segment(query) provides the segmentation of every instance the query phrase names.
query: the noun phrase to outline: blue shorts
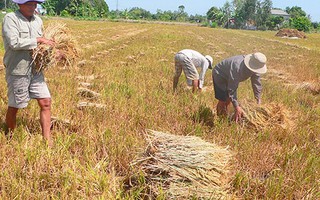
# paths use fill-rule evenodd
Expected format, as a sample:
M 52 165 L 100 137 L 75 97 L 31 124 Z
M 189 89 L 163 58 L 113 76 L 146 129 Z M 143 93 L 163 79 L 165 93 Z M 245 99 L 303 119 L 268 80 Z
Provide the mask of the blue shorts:
M 48 88 L 46 83 L 45 83 L 43 74 L 41 73 L 37 73 L 39 74 L 29 75 L 7 75 L 6 77 L 8 92 L 8 106 L 10 107 L 19 108 L 23 108 L 27 107 L 29 101 L 32 99 L 51 98 L 51 96 Z

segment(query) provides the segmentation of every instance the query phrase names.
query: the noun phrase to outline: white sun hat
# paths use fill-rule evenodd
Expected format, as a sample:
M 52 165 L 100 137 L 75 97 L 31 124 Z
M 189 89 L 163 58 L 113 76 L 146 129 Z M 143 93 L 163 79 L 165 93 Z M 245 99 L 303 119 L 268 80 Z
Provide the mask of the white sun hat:
M 25 3 L 30 1 L 34 1 L 38 3 L 42 3 L 46 0 L 11 0 L 15 3 L 20 4 L 25 4 Z
M 267 72 L 267 68 L 266 63 L 267 59 L 265 55 L 263 53 L 257 52 L 258 53 L 249 54 L 245 56 L 244 61 L 245 64 L 248 69 L 254 72 L 259 74 L 263 74 Z

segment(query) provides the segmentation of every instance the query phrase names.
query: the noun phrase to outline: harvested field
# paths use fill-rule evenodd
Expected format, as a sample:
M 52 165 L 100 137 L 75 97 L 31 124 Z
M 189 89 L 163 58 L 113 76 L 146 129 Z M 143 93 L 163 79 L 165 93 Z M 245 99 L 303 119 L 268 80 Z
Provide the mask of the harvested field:
M 209 193 L 233 199 L 319 199 L 320 133 L 320 98 L 319 93 L 320 67 L 320 34 L 306 34 L 307 38 L 297 40 L 285 39 L 275 36 L 276 31 L 250 31 L 167 24 L 110 22 L 106 21 L 85 21 L 56 18 L 44 18 L 44 27 L 52 23 L 64 23 L 82 50 L 72 67 L 50 67 L 44 72 L 52 98 L 52 116 L 58 116 L 52 120 L 53 149 L 48 149 L 43 142 L 39 120 L 39 108 L 37 102 L 32 99 L 27 108 L 19 110 L 17 117 L 17 127 L 12 138 L 6 138 L 4 124 L 7 107 L 7 91 L 5 77 L 5 70 L 0 70 L 0 150 L 0 199 L 143 199 L 143 197 L 155 199 L 168 199 L 175 196 L 184 198 L 189 195 L 209 197 Z M 248 120 L 239 125 L 215 114 L 216 99 L 213 92 L 211 70 L 207 71 L 204 85 L 205 89 L 202 93 L 194 94 L 186 88 L 185 77 L 180 77 L 176 94 L 172 94 L 172 81 L 174 70 L 174 54 L 183 48 L 190 48 L 212 56 L 215 64 L 230 56 L 251 53 L 256 51 L 263 52 L 267 57 L 268 72 L 262 77 L 263 91 L 261 108 L 248 104 Z M 238 90 L 238 98 L 241 105 L 254 101 L 250 80 L 240 83 Z M 144 130 L 155 130 L 172 134 L 161 137 L 150 134 L 148 141 Z M 229 147 L 216 153 L 208 153 L 216 147 Z M 164 176 L 147 173 L 157 170 L 171 176 Z M 160 156 L 166 156 L 179 161 L 176 165 Z M 191 183 L 200 186 L 202 190 L 188 189 Z M 0 47 L 0 57 L 4 56 L 4 50 Z M 159 150 L 153 152 L 150 143 Z M 231 152 L 233 157 L 223 157 Z M 192 166 L 200 166 L 197 172 Z M 262 123 L 257 124 L 256 115 Z M 230 175 L 225 171 L 230 166 Z M 291 122 L 294 128 L 290 129 Z

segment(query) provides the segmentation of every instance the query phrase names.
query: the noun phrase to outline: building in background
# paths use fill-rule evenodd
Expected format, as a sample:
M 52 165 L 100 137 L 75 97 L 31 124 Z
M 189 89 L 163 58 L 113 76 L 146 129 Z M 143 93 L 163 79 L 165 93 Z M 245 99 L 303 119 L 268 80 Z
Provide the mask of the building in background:
M 285 11 L 278 9 L 271 9 L 271 15 L 276 17 L 279 16 L 283 17 L 285 21 L 289 20 L 290 16 L 290 14 L 289 14 Z

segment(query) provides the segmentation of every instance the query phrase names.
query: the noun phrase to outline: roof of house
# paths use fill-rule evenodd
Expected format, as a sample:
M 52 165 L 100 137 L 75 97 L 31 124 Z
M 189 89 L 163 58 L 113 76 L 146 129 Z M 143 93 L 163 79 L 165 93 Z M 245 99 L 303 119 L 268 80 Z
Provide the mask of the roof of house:
M 282 10 L 278 9 L 271 9 L 271 14 L 274 15 L 289 16 L 291 15 L 286 12 Z

